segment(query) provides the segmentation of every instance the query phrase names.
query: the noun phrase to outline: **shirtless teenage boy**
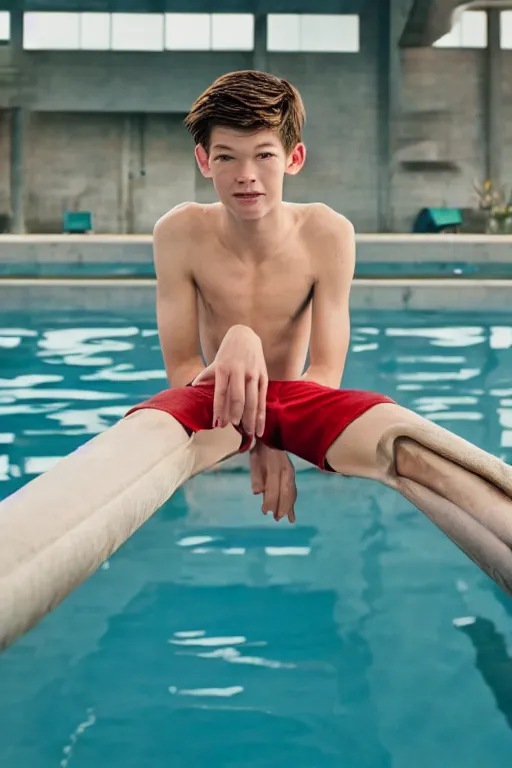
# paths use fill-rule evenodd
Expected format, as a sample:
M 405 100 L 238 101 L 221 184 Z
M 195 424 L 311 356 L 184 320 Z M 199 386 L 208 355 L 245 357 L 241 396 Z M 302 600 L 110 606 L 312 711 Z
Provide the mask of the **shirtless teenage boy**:
M 171 388 L 136 408 L 157 407 L 171 414 L 190 434 L 205 430 L 231 430 L 233 451 L 251 449 L 252 490 L 263 494 L 263 510 L 293 521 L 296 492 L 293 466 L 285 451 L 297 454 L 327 471 L 379 480 L 401 491 L 437 523 L 453 514 L 453 526 L 443 528 L 484 570 L 507 569 L 510 564 L 501 550 L 492 563 L 484 562 L 501 542 L 496 533 L 504 517 L 511 518 L 512 502 L 503 492 L 410 436 L 422 434 L 431 435 L 429 446 L 446 439 L 463 450 L 464 442 L 380 394 L 339 389 L 349 341 L 349 297 L 355 262 L 354 228 L 346 218 L 321 203 L 300 205 L 283 202 L 283 177 L 301 172 L 307 154 L 301 137 L 305 111 L 298 91 L 286 81 L 263 73 L 250 71 L 230 73 L 218 79 L 197 99 L 185 121 L 196 143 L 195 154 L 201 173 L 213 183 L 220 202 L 212 205 L 185 203 L 166 214 L 154 227 L 154 256 L 157 279 L 157 320 L 163 356 Z M 475 529 L 468 516 L 495 537 L 483 556 L 480 550 L 480 529 Z M 499 522 L 494 526 L 485 517 L 490 500 Z M 385 438 L 399 428 L 394 440 Z M 308 347 L 310 362 L 304 373 Z

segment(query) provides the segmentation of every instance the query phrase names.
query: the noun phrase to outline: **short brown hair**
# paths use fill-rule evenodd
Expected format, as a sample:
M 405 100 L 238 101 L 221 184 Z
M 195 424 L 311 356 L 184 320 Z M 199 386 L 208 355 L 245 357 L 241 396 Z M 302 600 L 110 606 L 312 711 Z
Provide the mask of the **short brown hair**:
M 302 99 L 297 89 L 286 80 L 269 74 L 252 70 L 230 72 L 218 78 L 194 103 L 184 122 L 197 144 L 201 144 L 208 152 L 212 129 L 216 126 L 222 126 L 240 130 L 276 129 L 286 151 L 290 152 L 301 140 L 303 127 L 305 120 L 305 111 Z

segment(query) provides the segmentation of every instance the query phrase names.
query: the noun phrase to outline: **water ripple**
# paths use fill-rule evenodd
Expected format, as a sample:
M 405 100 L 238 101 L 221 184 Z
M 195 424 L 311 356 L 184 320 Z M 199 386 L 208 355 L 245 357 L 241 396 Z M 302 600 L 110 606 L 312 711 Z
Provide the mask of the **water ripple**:
M 220 659 L 229 663 L 263 667 L 271 669 L 295 669 L 297 664 L 288 663 L 267 659 L 261 657 L 247 656 L 242 655 L 239 650 L 231 647 L 227 648 L 220 649 L 207 653 L 201 653 L 197 654 L 197 658 L 212 659 Z
M 237 695 L 243 692 L 244 688 L 241 686 L 234 686 L 223 688 L 208 688 L 186 689 L 181 689 L 181 690 L 174 686 L 169 686 L 169 692 L 176 695 L 185 696 L 210 697 L 218 697 L 225 698 Z
M 63 375 L 19 375 L 10 379 L 0 378 L 0 387 L 5 388 L 11 387 L 22 388 L 28 388 L 42 384 L 55 383 L 65 380 Z

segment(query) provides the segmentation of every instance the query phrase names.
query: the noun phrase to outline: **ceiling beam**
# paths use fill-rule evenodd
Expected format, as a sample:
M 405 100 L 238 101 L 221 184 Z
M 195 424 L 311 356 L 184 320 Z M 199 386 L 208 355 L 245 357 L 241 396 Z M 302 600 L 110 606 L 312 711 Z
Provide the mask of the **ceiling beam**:
M 400 46 L 404 48 L 411 47 L 430 47 L 445 34 L 449 32 L 452 26 L 452 18 L 457 8 L 468 5 L 467 0 L 414 0 L 413 5 L 400 40 Z
M 250 13 L 257 14 L 280 13 L 361 14 L 369 0 L 0 0 L 0 10 L 13 11 L 75 11 L 131 12 L 161 13 L 165 12 Z

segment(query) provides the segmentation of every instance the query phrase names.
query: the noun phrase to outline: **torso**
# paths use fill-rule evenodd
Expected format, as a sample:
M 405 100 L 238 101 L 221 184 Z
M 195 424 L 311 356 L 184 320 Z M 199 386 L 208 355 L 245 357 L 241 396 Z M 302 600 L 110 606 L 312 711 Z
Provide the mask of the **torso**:
M 207 363 L 212 362 L 224 336 L 232 325 L 241 324 L 251 327 L 261 338 L 269 379 L 297 379 L 304 369 L 310 336 L 312 305 L 316 276 L 315 253 L 313 230 L 314 217 L 313 206 L 301 205 L 290 205 L 292 228 L 285 244 L 268 258 L 257 260 L 245 260 L 226 248 L 218 236 L 220 219 L 219 206 L 197 206 L 197 226 L 194 230 L 194 241 L 192 271 L 197 290 L 199 327 L 202 350 Z

